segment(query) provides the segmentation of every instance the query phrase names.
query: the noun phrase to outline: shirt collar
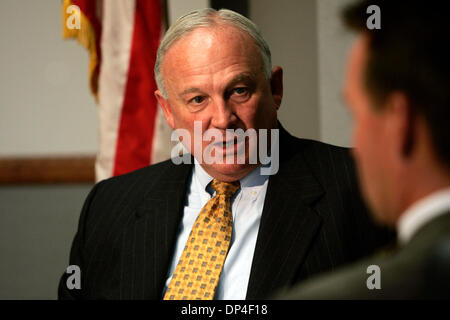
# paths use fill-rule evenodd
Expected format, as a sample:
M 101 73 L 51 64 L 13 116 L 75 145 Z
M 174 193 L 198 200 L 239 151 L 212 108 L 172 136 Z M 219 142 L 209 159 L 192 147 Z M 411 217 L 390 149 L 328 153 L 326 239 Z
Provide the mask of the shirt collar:
M 201 190 L 206 190 L 206 188 L 213 179 L 213 177 L 208 174 L 203 168 L 194 156 L 194 171 L 193 173 L 196 178 L 197 178 L 201 188 Z
M 266 167 L 270 166 L 270 162 L 269 164 L 260 166 L 257 167 L 244 177 L 240 181 L 241 189 L 257 187 L 261 187 L 269 177 L 268 175 L 262 175 L 260 172 L 261 167 Z M 213 177 L 208 174 L 194 157 L 194 170 L 193 174 L 197 177 L 199 183 L 202 190 L 207 190 L 208 186 L 213 179 Z
M 450 208 L 450 187 L 435 192 L 415 203 L 401 215 L 397 223 L 397 230 L 399 242 L 402 244 L 406 244 L 420 228 L 433 219 L 447 212 Z

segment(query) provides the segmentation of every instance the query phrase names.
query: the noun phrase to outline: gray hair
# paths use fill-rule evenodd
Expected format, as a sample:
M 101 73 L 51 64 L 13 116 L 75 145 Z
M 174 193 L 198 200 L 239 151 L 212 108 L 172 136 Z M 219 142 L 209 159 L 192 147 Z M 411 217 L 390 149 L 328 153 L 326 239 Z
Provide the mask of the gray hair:
M 168 29 L 159 46 L 154 69 L 154 73 L 157 86 L 165 98 L 167 98 L 167 94 L 165 89 L 164 80 L 161 73 L 161 65 L 166 52 L 175 41 L 186 35 L 196 29 L 202 27 L 210 27 L 218 24 L 217 18 L 222 22 L 227 23 L 242 30 L 254 40 L 260 51 L 263 63 L 263 68 L 266 79 L 270 79 L 271 75 L 271 53 L 268 45 L 262 36 L 260 31 L 257 25 L 247 18 L 233 11 L 226 9 L 217 10 L 210 8 L 206 8 L 191 12 L 181 17 Z

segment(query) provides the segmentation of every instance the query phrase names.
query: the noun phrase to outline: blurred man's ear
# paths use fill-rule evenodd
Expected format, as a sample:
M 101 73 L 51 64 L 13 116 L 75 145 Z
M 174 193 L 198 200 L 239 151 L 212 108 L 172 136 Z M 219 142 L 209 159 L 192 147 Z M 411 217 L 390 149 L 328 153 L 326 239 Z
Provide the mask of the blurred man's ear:
M 277 66 L 272 69 L 271 81 L 270 79 L 271 87 L 271 92 L 275 102 L 278 110 L 281 105 L 283 93 L 283 71 L 281 67 Z
M 407 98 L 403 92 L 392 92 L 386 100 L 386 106 L 389 119 L 388 120 L 389 131 L 390 135 L 395 142 L 395 147 L 399 156 L 405 160 L 410 157 L 414 150 L 417 137 L 414 114 Z
M 163 95 L 160 90 L 156 90 L 155 92 L 155 96 L 158 102 L 162 109 L 167 122 L 172 129 L 176 129 L 174 125 L 174 121 L 172 111 L 170 105 L 168 101 Z

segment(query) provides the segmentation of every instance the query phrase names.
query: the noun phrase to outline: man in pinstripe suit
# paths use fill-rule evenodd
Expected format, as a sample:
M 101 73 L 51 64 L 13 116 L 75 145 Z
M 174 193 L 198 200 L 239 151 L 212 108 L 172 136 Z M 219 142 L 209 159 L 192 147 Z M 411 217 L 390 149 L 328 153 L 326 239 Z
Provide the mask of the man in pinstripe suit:
M 270 50 L 254 24 L 243 16 L 228 10 L 205 9 L 194 12 L 181 18 L 168 30 L 159 48 L 155 71 L 159 89 L 155 94 L 172 129 L 185 129 L 194 137 L 194 123 L 199 120 L 203 130 L 214 129 L 224 132 L 228 129 L 279 130 L 279 141 L 271 140 L 268 145 L 277 145 L 279 152 L 279 167 L 276 175 L 261 174 L 262 163 L 253 164 L 248 161 L 250 151 L 245 147 L 245 163 L 206 163 L 195 154 L 194 164 L 181 163 L 173 159 L 150 166 L 125 175 L 102 181 L 93 188 L 86 201 L 81 214 L 79 227 L 72 246 L 70 264 L 81 268 L 81 289 L 68 289 L 68 273 L 61 278 L 58 297 L 65 299 L 162 299 L 198 213 L 214 194 L 210 184 L 213 179 L 226 182 L 239 181 L 241 189 L 231 198 L 233 223 L 230 247 L 214 295 L 215 299 L 261 299 L 269 296 L 280 287 L 292 285 L 316 273 L 334 268 L 371 252 L 391 238 L 389 233 L 373 225 L 359 196 L 352 162 L 347 149 L 293 137 L 277 122 L 277 112 L 282 100 L 282 68 L 271 68 Z M 182 140 L 187 150 L 195 150 L 193 139 L 191 144 Z M 229 145 L 221 141 L 224 153 L 230 152 Z M 240 147 L 235 140 L 231 146 L 231 153 Z M 203 142 L 202 151 L 210 142 Z

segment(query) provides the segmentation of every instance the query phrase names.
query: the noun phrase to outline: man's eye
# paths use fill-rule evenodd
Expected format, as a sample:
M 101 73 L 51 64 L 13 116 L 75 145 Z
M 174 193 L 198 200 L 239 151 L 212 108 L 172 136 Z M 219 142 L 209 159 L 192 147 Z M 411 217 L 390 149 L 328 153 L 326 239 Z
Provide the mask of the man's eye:
M 196 104 L 201 104 L 205 99 L 206 98 L 201 96 L 197 96 L 195 97 L 188 102 Z
M 240 95 L 246 94 L 248 91 L 249 90 L 245 87 L 237 87 L 239 88 L 235 88 L 231 91 L 233 91 L 233 94 Z

